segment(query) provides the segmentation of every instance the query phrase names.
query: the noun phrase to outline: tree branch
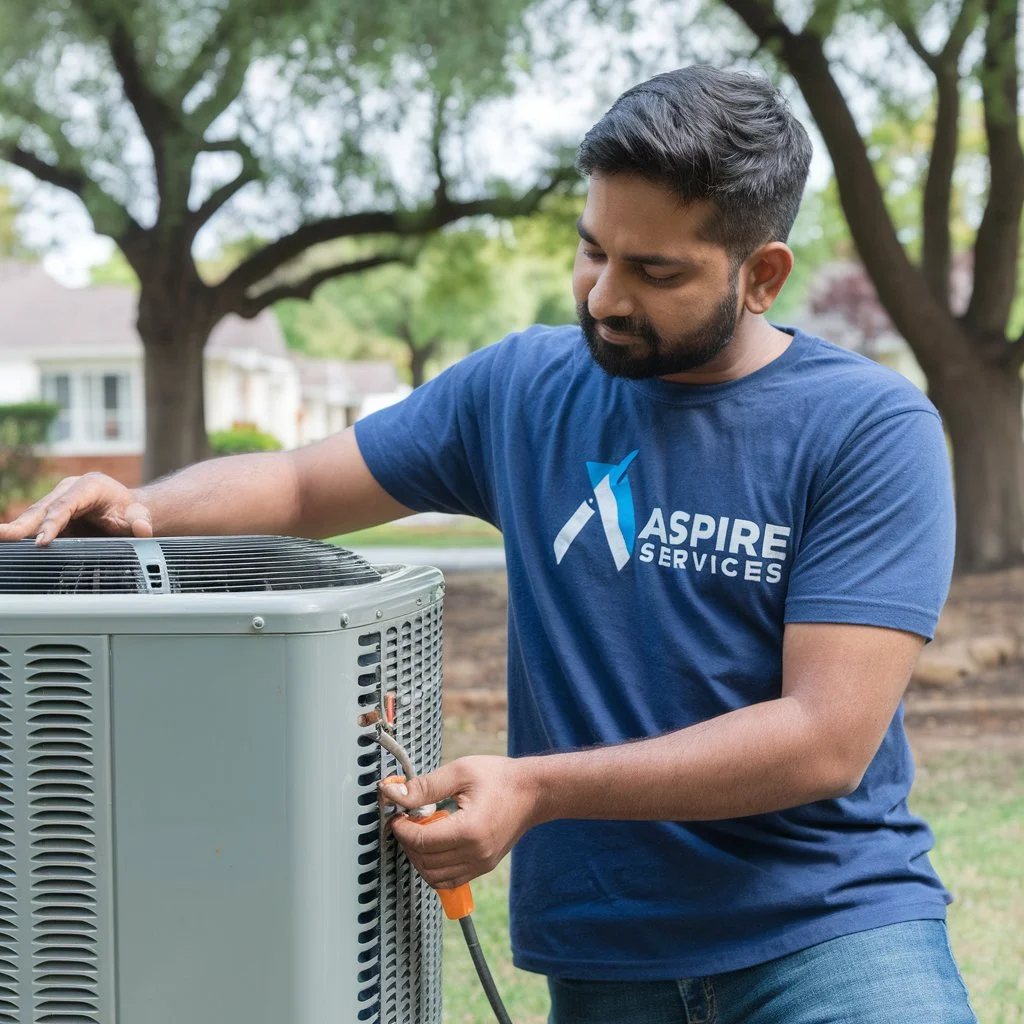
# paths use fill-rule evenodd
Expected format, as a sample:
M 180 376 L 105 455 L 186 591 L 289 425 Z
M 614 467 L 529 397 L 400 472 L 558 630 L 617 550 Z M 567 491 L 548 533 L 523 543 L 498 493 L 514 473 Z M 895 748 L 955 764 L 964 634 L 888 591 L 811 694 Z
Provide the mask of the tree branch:
M 39 180 L 70 192 L 81 199 L 84 195 L 89 184 L 88 178 L 80 171 L 66 170 L 48 163 L 31 153 L 13 144 L 5 143 L 0 146 L 0 158 L 27 171 Z
M 434 194 L 435 206 L 444 208 L 449 202 L 448 183 L 444 169 L 441 149 L 446 127 L 445 114 L 445 108 L 447 96 L 443 90 L 438 92 L 435 98 L 434 120 L 430 147 L 433 165 L 437 179 L 437 183 Z
M 191 91 L 214 69 L 218 59 L 223 54 L 237 48 L 238 39 L 237 34 L 246 5 L 245 0 L 232 0 L 222 12 L 214 29 L 206 38 L 193 60 L 178 79 L 174 92 L 176 102 L 180 106 Z
M 125 208 L 96 183 L 80 168 L 67 169 L 50 164 L 34 154 L 12 143 L 0 143 L 0 159 L 26 170 L 38 180 L 58 187 L 76 196 L 83 202 L 97 232 L 111 236 L 119 241 L 123 238 L 140 237 L 144 230 Z
M 931 153 L 923 192 L 922 211 L 923 238 L 922 251 L 922 266 L 925 279 L 933 298 L 949 311 L 950 305 L 951 237 L 950 225 L 953 179 L 959 140 L 959 83 L 955 59 L 952 65 L 939 63 L 938 58 L 935 67 L 937 104 Z
M 964 320 L 984 333 L 1005 333 L 1016 287 L 1021 216 L 1024 209 L 1024 157 L 1018 132 L 1018 71 L 1016 61 L 1018 0 L 987 0 L 988 23 L 986 31 L 986 46 L 981 75 L 985 125 L 989 152 L 990 182 L 987 203 L 975 240 L 973 292 Z
M 947 42 L 940 54 L 940 58 L 944 60 L 953 60 L 958 59 L 969 37 L 976 27 L 982 12 L 982 0 L 964 0 L 956 20 L 953 25 Z
M 948 354 L 948 340 L 957 330 L 944 305 L 935 302 L 921 272 L 912 264 L 899 241 L 864 142 L 825 57 L 822 38 L 804 31 L 798 35 L 790 31 L 767 0 L 724 0 L 762 41 L 773 41 L 775 52 L 798 84 L 828 148 L 835 171 L 842 207 L 858 252 L 895 327 L 911 344 L 915 338 L 930 338 L 929 347 L 915 346 L 915 352 L 926 373 L 939 369 Z
M 418 211 L 370 211 L 319 220 L 303 225 L 290 234 L 266 246 L 239 265 L 218 287 L 228 296 L 227 302 L 234 303 L 245 293 L 248 288 L 262 280 L 313 246 L 340 238 L 387 234 L 411 237 L 427 234 L 464 217 L 488 214 L 502 219 L 532 213 L 544 197 L 566 182 L 578 178 L 575 168 L 567 166 L 552 171 L 549 182 L 537 186 L 517 199 L 512 197 L 500 197 L 462 202 L 448 202 L 441 208 L 434 206 Z
M 148 85 L 137 58 L 134 39 L 125 18 L 114 5 L 93 0 L 79 0 L 79 6 L 92 23 L 96 31 L 105 38 L 115 69 L 120 77 L 125 96 L 133 108 L 156 159 L 158 177 L 162 172 L 162 161 L 168 127 L 181 125 L 178 113 Z
M 934 53 L 925 47 L 905 7 L 896 14 L 894 20 L 910 47 L 936 77 L 936 112 L 932 145 L 923 194 L 922 217 L 923 233 L 922 264 L 925 280 L 934 298 L 949 310 L 951 255 L 950 220 L 952 186 L 959 141 L 959 120 L 960 106 L 958 62 L 963 48 L 980 15 L 978 0 L 964 0 L 946 43 L 939 53 Z
M 242 167 L 236 177 L 215 189 L 189 217 L 193 236 L 235 195 L 247 185 L 259 179 L 259 163 L 249 146 L 239 138 L 230 140 L 218 140 L 203 144 L 202 152 L 235 152 L 242 157 Z
M 914 52 L 931 70 L 936 71 L 937 67 L 937 56 L 925 47 L 917 32 L 916 27 L 908 17 L 905 10 L 895 16 L 894 20 L 897 27 Z
M 405 257 L 400 253 L 386 253 L 365 259 L 331 266 L 311 274 L 299 282 L 272 287 L 252 297 L 246 296 L 230 310 L 250 319 L 277 302 L 287 299 L 310 299 L 313 293 L 319 286 L 327 281 L 347 275 L 361 272 L 388 264 L 403 261 Z

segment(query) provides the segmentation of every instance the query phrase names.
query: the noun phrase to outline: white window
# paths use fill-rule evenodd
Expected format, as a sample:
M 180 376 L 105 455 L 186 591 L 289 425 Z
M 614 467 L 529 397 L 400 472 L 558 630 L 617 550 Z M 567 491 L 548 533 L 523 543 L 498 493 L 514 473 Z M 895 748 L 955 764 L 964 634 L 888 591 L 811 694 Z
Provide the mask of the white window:
M 51 427 L 49 439 L 54 442 L 70 440 L 72 430 L 71 419 L 70 375 L 66 374 L 44 374 L 42 378 L 42 396 L 45 401 L 56 404 L 60 410 Z
M 61 410 L 51 429 L 50 441 L 99 446 L 137 441 L 140 433 L 136 415 L 132 376 L 125 372 L 101 372 L 83 371 L 47 373 L 42 374 L 42 392 L 44 400 L 57 404 Z

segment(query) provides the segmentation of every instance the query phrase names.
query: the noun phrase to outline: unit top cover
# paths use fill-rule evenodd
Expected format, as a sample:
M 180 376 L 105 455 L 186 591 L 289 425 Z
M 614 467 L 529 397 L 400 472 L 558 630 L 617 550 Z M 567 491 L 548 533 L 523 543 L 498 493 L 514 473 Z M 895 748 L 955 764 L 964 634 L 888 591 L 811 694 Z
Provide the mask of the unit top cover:
M 91 594 L 238 593 L 348 587 L 380 581 L 381 572 L 353 552 L 322 542 L 297 538 L 266 536 L 163 538 L 149 540 L 106 538 L 58 539 L 46 547 L 38 547 L 31 541 L 0 543 L 0 594 Z

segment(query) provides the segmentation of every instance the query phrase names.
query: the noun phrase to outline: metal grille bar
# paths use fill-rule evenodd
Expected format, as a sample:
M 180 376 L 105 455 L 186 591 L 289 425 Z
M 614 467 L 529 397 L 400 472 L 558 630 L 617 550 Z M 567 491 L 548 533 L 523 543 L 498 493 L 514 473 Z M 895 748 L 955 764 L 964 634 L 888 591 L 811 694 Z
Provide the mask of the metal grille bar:
M 381 992 L 383 1024 L 436 1024 L 442 1017 L 440 977 L 442 913 L 438 897 L 420 877 L 390 833 L 385 835 L 381 847 Z M 408 751 L 417 774 L 429 773 L 440 766 L 442 730 L 441 695 L 442 606 L 439 602 L 412 618 L 389 626 L 384 631 L 382 686 L 385 699 L 394 696 L 396 737 Z M 400 770 L 390 755 L 384 754 L 381 775 L 397 774 Z
M 112 903 L 108 817 L 110 800 L 108 767 L 104 753 L 107 741 L 107 668 L 105 643 L 91 638 L 61 638 L 34 644 L 30 638 L 0 637 L 0 1024 L 111 1024 L 113 1017 Z

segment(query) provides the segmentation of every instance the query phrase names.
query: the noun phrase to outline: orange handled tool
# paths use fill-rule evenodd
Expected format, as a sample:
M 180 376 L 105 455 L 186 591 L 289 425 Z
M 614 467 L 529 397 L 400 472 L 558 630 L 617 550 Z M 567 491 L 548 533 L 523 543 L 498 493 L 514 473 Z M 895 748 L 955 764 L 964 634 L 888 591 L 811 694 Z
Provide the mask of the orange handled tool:
M 470 885 L 466 883 L 453 889 L 437 889 L 446 917 L 450 920 L 461 920 L 473 912 L 474 906 Z M 419 825 L 428 825 L 449 816 L 449 811 L 444 809 L 435 809 L 432 813 L 422 816 L 408 814 L 408 820 Z M 382 784 L 403 784 L 407 781 L 405 776 L 390 776 L 382 781 Z

